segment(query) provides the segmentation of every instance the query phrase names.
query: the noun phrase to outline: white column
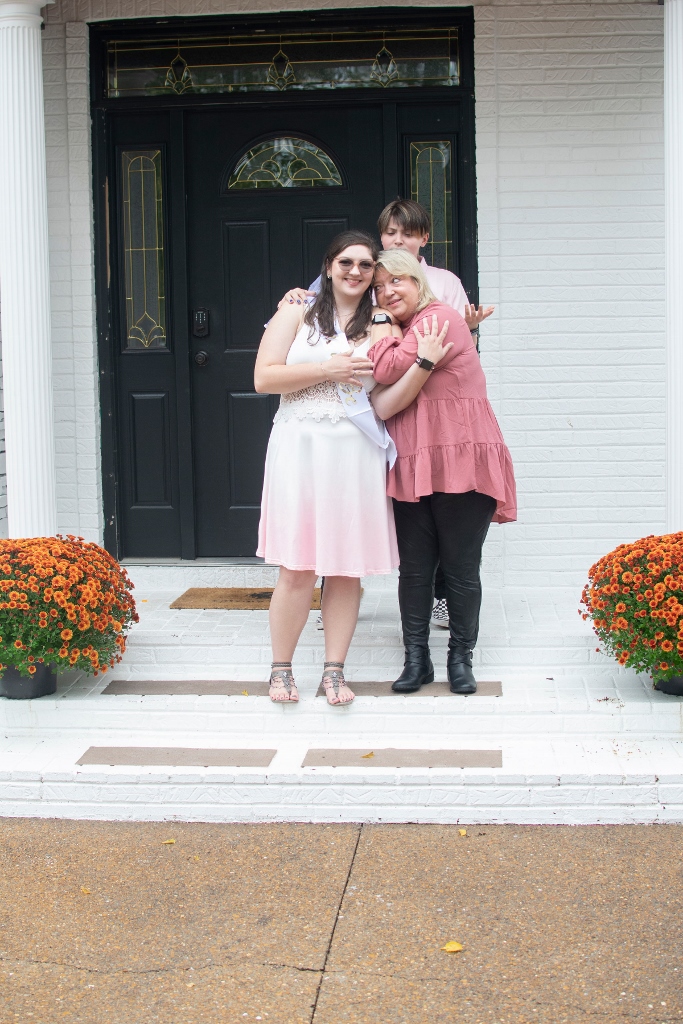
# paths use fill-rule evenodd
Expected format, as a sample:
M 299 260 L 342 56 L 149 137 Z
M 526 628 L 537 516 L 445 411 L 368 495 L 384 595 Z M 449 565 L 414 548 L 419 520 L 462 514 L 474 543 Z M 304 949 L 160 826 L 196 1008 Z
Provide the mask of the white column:
M 11 537 L 51 535 L 56 531 L 56 495 L 51 354 L 46 165 L 42 68 L 40 3 L 23 0 L 0 0 L 0 304 L 2 331 L 2 362 L 5 414 L 9 533 Z
M 664 9 L 665 54 L 664 61 L 665 211 L 666 349 L 667 480 L 666 515 L 667 530 L 671 532 L 683 530 L 683 0 L 665 0 Z

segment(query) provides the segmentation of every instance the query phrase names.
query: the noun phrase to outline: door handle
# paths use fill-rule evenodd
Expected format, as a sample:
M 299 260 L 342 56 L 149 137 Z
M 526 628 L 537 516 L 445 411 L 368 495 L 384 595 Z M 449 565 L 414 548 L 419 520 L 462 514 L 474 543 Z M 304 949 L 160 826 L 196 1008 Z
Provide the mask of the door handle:
M 195 363 L 199 366 L 203 366 L 207 364 L 209 360 L 208 353 L 202 350 L 196 353 L 194 357 Z

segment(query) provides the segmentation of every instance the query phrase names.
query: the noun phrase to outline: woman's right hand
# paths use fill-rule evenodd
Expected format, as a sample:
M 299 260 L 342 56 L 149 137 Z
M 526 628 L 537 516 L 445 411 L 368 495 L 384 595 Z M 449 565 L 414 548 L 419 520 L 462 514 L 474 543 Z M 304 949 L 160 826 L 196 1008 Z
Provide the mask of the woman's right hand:
M 420 334 L 417 325 L 412 328 L 418 343 L 417 352 L 418 357 L 426 359 L 437 365 L 453 346 L 452 342 L 444 346 L 443 342 L 449 327 L 449 320 L 445 321 L 441 331 L 438 330 L 438 322 L 436 314 L 431 316 L 431 327 L 428 316 L 422 319 L 422 327 L 424 334 Z
M 301 305 L 309 299 L 315 296 L 316 292 L 300 288 L 295 288 L 288 291 L 280 301 L 278 304 L 278 310 L 284 303 Z
M 332 355 L 329 360 L 321 364 L 326 378 L 337 383 L 351 383 L 362 387 L 362 381 L 359 377 L 371 375 L 374 367 L 373 362 L 366 357 L 356 357 L 349 354 Z

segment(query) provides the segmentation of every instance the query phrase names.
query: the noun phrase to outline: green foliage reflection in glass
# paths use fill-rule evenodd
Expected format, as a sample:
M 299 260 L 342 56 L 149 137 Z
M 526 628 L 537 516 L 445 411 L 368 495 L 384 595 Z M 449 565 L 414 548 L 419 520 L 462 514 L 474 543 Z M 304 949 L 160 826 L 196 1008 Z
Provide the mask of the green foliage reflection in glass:
M 278 137 L 259 144 L 245 154 L 238 162 L 228 182 L 228 189 L 282 188 L 295 187 L 338 186 L 343 184 L 339 170 L 329 156 L 316 146 L 302 139 L 291 137 Z
M 126 322 L 126 348 L 131 349 L 157 349 L 166 347 L 163 212 L 161 151 L 157 150 L 129 150 L 122 153 L 123 252 L 124 258 Z
M 425 258 L 430 265 L 452 270 L 453 256 L 452 229 L 451 150 L 450 140 L 424 142 L 410 142 L 410 155 L 411 198 L 420 203 L 430 212 L 432 225 L 429 243 L 426 247 Z

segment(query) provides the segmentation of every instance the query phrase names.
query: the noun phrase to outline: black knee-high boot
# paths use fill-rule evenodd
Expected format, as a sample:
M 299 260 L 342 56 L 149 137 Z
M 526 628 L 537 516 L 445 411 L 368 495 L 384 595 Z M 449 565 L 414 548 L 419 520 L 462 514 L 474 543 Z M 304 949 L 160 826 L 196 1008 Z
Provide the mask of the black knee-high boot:
M 446 581 L 450 633 L 447 662 L 447 673 L 451 692 L 461 694 L 476 693 L 476 682 L 472 669 L 472 654 L 478 635 L 481 598 L 480 568 L 482 549 L 496 504 L 493 498 L 474 491 L 462 494 L 449 494 L 439 493 L 432 496 L 432 506 L 439 531 L 441 563 Z
M 433 601 L 433 580 L 438 554 L 428 500 L 414 503 L 394 502 L 400 558 L 399 583 L 398 592 L 405 650 L 404 667 L 402 673 L 392 686 L 393 691 L 399 693 L 415 692 L 423 685 L 434 680 L 434 671 L 429 650 L 429 627 Z

